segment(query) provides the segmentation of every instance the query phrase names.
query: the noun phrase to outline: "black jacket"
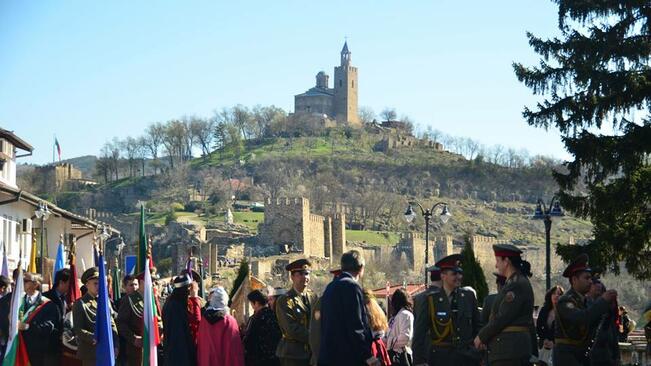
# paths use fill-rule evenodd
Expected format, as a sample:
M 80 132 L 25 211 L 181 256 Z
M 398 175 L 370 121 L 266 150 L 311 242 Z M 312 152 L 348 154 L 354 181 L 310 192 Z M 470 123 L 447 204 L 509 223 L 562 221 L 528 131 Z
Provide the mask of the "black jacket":
M 163 308 L 163 318 L 165 365 L 180 366 L 188 366 L 196 364 L 196 350 L 193 339 L 190 333 L 187 306 L 187 301 L 181 301 L 170 296 L 167 300 Z
M 323 366 L 333 366 L 362 365 L 368 359 L 372 357 L 371 346 L 373 339 L 368 320 L 362 289 L 349 273 L 345 272 L 327 286 L 321 300 L 321 340 L 318 365 Z
M 41 294 L 37 302 L 46 301 L 38 308 L 34 309 L 29 317 L 29 329 L 22 331 L 22 336 L 25 343 L 31 365 L 38 365 L 42 364 L 45 357 L 60 354 L 61 336 L 63 329 L 63 317 L 60 312 L 59 302 L 54 302 L 47 297 Z
M 536 329 L 538 340 L 538 348 L 542 347 L 544 340 L 554 340 L 554 333 L 555 331 L 554 326 L 555 322 L 552 323 L 550 327 L 547 322 L 547 318 L 549 314 L 553 310 L 551 307 L 543 306 L 540 311 L 536 323 Z
M 247 366 L 279 365 L 279 359 L 276 357 L 275 352 L 282 334 L 274 313 L 269 307 L 265 307 L 250 317 L 243 338 L 243 344 L 245 352 L 245 362 Z

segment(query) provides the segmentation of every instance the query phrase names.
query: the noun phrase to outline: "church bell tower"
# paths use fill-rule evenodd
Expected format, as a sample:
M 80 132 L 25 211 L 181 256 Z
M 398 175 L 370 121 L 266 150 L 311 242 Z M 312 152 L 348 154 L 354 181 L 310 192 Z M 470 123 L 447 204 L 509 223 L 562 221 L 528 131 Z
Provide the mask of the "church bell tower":
M 355 125 L 360 125 L 358 114 L 358 77 L 357 68 L 351 65 L 351 54 L 346 41 L 341 51 L 341 57 L 340 66 L 335 67 L 334 76 L 334 110 L 335 118 L 338 122 L 343 124 L 348 123 Z

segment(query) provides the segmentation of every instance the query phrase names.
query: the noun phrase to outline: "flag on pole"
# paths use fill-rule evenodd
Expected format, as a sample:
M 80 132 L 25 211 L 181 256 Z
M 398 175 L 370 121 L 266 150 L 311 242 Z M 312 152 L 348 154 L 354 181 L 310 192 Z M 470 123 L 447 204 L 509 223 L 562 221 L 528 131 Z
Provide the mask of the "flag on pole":
M 147 256 L 147 249 L 148 245 L 147 240 L 145 229 L 145 213 L 144 202 L 141 202 L 140 209 L 140 230 L 138 251 L 137 262 L 137 267 L 134 273 L 142 273 L 145 269 L 145 263 Z
M 115 366 L 115 353 L 113 339 L 113 335 L 111 323 L 111 309 L 108 296 L 107 281 L 103 253 L 100 253 L 98 262 L 99 272 L 99 291 L 95 329 L 96 351 L 96 365 L 101 366 Z
M 120 299 L 120 292 L 121 276 L 121 272 L 117 265 L 117 258 L 115 262 L 116 264 L 112 270 L 112 274 L 113 280 L 112 284 L 113 300 L 116 303 L 118 303 Z
M 7 346 L 5 356 L 2 362 L 2 366 L 24 366 L 29 365 L 29 361 L 25 344 L 22 340 L 22 337 L 18 329 L 18 323 L 23 319 L 20 319 L 20 314 L 22 311 L 24 287 L 22 266 L 19 259 L 18 266 L 19 270 L 11 300 L 9 319 L 9 326 Z
M 94 266 L 99 267 L 100 265 L 100 261 L 99 254 L 95 245 L 93 245 L 94 261 Z
M 76 260 L 75 250 L 76 248 L 74 239 L 68 255 L 68 260 L 71 273 L 71 279 L 68 294 L 67 292 L 66 299 L 68 304 L 73 304 L 77 299 L 81 297 L 79 285 L 77 281 Z
M 54 272 L 55 274 L 60 270 L 64 268 L 65 266 L 64 255 L 65 257 L 64 250 L 64 245 L 62 241 L 60 241 L 58 246 L 56 259 L 54 265 Z
M 158 322 L 158 312 L 154 295 L 151 276 L 148 262 L 149 262 L 148 258 L 145 268 L 144 284 L 145 288 L 144 295 L 144 307 L 143 314 L 144 322 L 143 345 L 143 349 L 142 366 L 157 366 L 157 347 L 160 343 L 160 338 Z
M 32 244 L 30 254 L 30 260 L 28 268 L 28 271 L 32 273 L 38 273 L 36 262 L 37 247 L 36 242 L 36 236 L 32 234 Z
M 57 138 L 55 136 L 55 147 L 57 150 L 59 163 L 61 160 L 61 148 Z
M 6 248 L 3 241 L 2 245 L 3 253 L 2 268 L 0 274 L 8 278 L 9 278 L 9 269 L 7 257 L 6 252 Z

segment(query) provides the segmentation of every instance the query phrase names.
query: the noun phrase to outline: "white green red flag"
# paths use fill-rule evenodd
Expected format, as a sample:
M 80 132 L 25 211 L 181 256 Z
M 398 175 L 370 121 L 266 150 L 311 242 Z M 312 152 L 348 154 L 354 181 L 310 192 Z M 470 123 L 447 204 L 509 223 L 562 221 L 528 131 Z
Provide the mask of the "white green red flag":
M 25 366 L 29 365 L 29 361 L 25 344 L 19 331 L 18 326 L 20 319 L 24 296 L 23 272 L 21 262 L 18 263 L 19 272 L 12 295 L 9 318 L 9 322 L 8 341 L 5 356 L 2 362 L 2 366 Z
M 157 347 L 160 343 L 160 339 L 158 321 L 158 312 L 156 304 L 155 297 L 153 290 L 149 263 L 149 259 L 146 259 L 144 282 L 144 305 L 143 318 L 144 322 L 143 343 L 143 349 L 142 366 L 157 366 Z

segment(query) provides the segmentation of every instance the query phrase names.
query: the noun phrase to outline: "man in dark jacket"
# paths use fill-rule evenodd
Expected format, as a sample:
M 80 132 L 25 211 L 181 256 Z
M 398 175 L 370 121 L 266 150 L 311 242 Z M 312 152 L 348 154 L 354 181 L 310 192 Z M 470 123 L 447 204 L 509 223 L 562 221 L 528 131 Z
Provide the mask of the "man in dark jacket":
M 46 338 L 41 338 L 35 334 L 25 333 L 25 337 L 31 336 L 37 338 L 33 341 L 38 344 L 43 354 L 45 365 L 60 365 L 61 351 L 61 347 L 62 343 L 61 339 L 64 325 L 64 320 L 66 312 L 66 296 L 69 288 L 71 277 L 71 271 L 66 268 L 55 273 L 53 288 L 42 295 L 50 300 L 44 307 L 42 314 L 37 315 L 36 321 L 51 323 L 53 327 Z
M 341 266 L 342 274 L 327 286 L 321 301 L 321 341 L 318 365 L 323 366 L 339 366 L 380 365 L 379 360 L 371 354 L 371 346 L 373 338 L 369 325 L 362 289 L 358 283 L 363 274 L 364 260 L 359 251 L 352 250 L 343 254 L 341 260 Z
M 188 319 L 188 300 L 192 279 L 188 276 L 184 274 L 175 278 L 173 282 L 174 288 L 173 292 L 167 299 L 163 309 L 163 317 L 165 365 L 180 366 L 195 365 L 197 361 L 196 354 L 196 347 L 190 331 L 190 327 Z

